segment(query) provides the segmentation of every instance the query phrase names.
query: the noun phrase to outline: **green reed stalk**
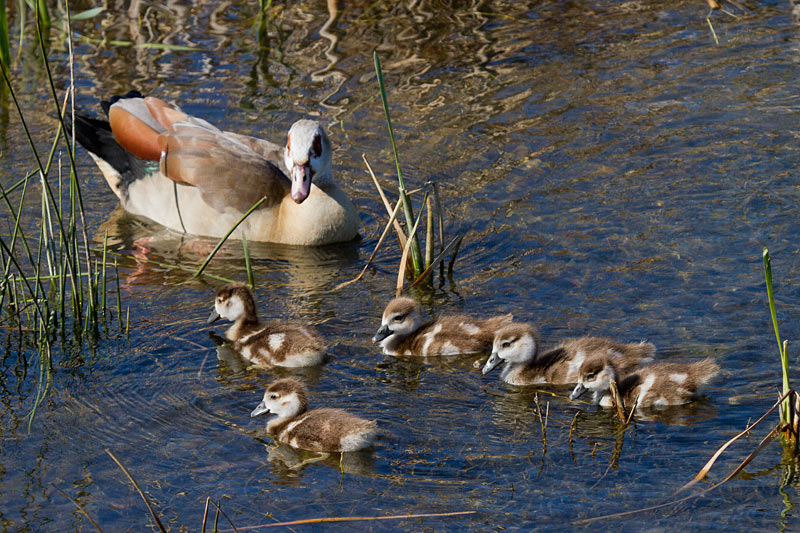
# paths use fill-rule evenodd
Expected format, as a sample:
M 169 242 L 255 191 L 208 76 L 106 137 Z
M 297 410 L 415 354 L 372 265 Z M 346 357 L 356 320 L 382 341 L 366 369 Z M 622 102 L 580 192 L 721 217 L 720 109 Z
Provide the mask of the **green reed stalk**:
M 59 120 L 60 129 L 57 135 L 66 130 L 63 120 L 63 114 L 60 107 L 48 59 L 42 34 L 42 26 L 49 27 L 49 16 L 45 8 L 43 13 L 40 8 L 40 4 L 44 4 L 42 0 L 37 1 L 37 33 L 44 69 L 47 74 L 51 94 Z M 81 224 L 82 234 L 84 241 L 86 267 L 89 275 L 88 279 L 90 283 L 92 278 L 91 269 L 91 263 L 89 255 L 89 243 L 86 225 L 85 213 L 80 186 L 78 181 L 74 155 L 74 147 L 70 147 L 65 135 L 65 142 L 69 159 L 71 172 L 70 177 L 72 191 L 74 191 L 73 203 L 77 199 Z M 89 316 L 96 319 L 96 306 L 92 290 L 89 290 Z M 77 249 L 77 237 L 75 243 Z M 80 312 L 76 318 L 80 318 Z
M 764 246 L 762 254 L 767 292 L 770 312 L 773 325 L 779 350 L 782 372 L 782 376 L 783 394 L 786 395 L 790 388 L 788 371 L 789 371 L 788 357 L 785 349 L 780 337 L 776 312 L 773 285 L 771 263 L 770 255 L 768 249 Z M 783 422 L 790 422 L 790 411 L 789 398 L 787 397 L 783 404 L 781 412 L 781 417 Z
M 252 269 L 251 260 L 246 237 L 244 233 L 242 233 L 242 238 L 243 250 L 245 259 L 245 263 L 248 279 L 248 283 L 251 289 L 255 289 L 254 277 Z
M 120 329 L 122 326 L 121 303 L 121 294 L 119 277 L 118 262 L 116 256 L 114 259 L 114 265 L 116 280 L 116 302 L 118 317 L 120 324 Z
M 10 64 L 10 44 L 8 22 L 6 15 L 6 4 L 5 0 L 0 0 L 0 60 L 7 68 Z
M 6 193 L 0 184 L 0 193 L 15 220 L 15 224 L 11 240 L 10 250 L 14 251 L 17 237 L 21 232 L 20 222 L 21 218 L 21 213 L 27 188 L 27 180 L 23 187 L 23 189 L 18 210 L 15 214 Z M 11 265 L 11 261 L 5 263 L 4 267 L 3 276 L 4 281 L 8 278 Z M 30 250 L 26 242 L 26 250 L 28 251 L 29 259 L 32 261 Z M 2 307 L 3 299 L 5 292 L 0 295 L 0 307 Z M 22 237 L 24 240 L 24 233 Z
M 35 414 L 44 399 L 50 386 L 51 380 L 51 371 L 52 367 L 51 360 L 51 352 L 49 340 L 44 333 L 40 335 L 39 344 L 39 373 L 40 377 L 34 404 L 28 416 L 28 432 L 30 433 Z M 44 331 L 43 327 L 40 331 Z
M 49 200 L 55 204 L 53 193 L 47 176 L 47 171 L 43 166 L 23 113 L 11 84 L 6 67 L 0 63 L 0 69 L 7 88 L 18 114 L 19 119 L 24 131 L 46 190 Z M 75 259 L 72 255 L 69 246 L 63 246 L 62 249 L 68 257 L 67 265 L 73 292 L 73 299 L 77 298 L 78 282 L 77 276 L 75 270 Z M 62 242 L 66 243 L 71 241 L 67 237 L 67 231 L 65 228 L 60 210 L 56 209 L 56 213 L 60 235 Z
M 398 191 L 403 203 L 403 209 L 406 222 L 406 227 L 410 229 L 414 216 L 410 199 L 405 188 L 394 135 L 388 105 L 380 61 L 376 50 L 373 54 L 374 63 L 386 119 L 392 146 L 396 166 L 398 183 Z M 411 244 L 411 252 L 414 276 L 417 277 L 422 271 L 422 256 L 418 240 L 414 238 Z
M 51 19 L 47 5 L 45 0 L 36 0 L 37 19 L 40 23 L 45 29 L 49 29 L 51 25 Z
M 102 263 L 102 310 L 104 321 L 106 316 L 106 282 L 107 278 L 106 271 L 107 266 L 108 234 L 107 229 L 104 234 L 103 250 Z

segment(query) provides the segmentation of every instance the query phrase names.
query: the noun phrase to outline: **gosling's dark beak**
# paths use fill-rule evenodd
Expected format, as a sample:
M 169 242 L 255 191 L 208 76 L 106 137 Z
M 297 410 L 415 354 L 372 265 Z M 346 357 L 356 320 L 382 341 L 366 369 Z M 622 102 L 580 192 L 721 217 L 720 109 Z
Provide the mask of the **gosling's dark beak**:
M 582 383 L 578 383 L 572 392 L 569 397 L 571 400 L 575 400 L 583 394 L 588 390 Z
M 482 370 L 482 374 L 487 374 L 497 366 L 502 360 L 498 354 L 494 351 L 486 362 Z
M 255 417 L 270 412 L 268 407 L 266 406 L 264 400 L 250 413 L 250 417 Z
M 382 325 L 373 337 L 372 340 L 373 343 L 377 343 L 383 340 L 388 337 L 394 333 L 387 325 Z
M 221 318 L 219 314 L 217 313 L 215 308 L 211 313 L 207 320 L 207 324 L 211 324 L 215 322 L 217 320 Z

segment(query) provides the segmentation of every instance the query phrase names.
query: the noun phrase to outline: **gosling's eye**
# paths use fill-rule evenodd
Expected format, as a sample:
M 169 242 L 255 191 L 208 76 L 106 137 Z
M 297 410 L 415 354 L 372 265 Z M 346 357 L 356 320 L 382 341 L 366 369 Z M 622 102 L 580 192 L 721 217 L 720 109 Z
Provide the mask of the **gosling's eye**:
M 593 379 L 597 376 L 597 372 L 594 372 L 586 374 L 586 379 L 590 379 L 589 380 Z
M 504 348 L 509 348 L 511 344 L 511 342 L 509 341 L 504 341 L 501 346 Z
M 394 322 L 398 322 L 402 321 L 405 317 L 404 315 L 398 315 L 393 318 Z
M 270 395 L 270 399 L 274 400 L 278 398 L 278 394 L 274 393 Z

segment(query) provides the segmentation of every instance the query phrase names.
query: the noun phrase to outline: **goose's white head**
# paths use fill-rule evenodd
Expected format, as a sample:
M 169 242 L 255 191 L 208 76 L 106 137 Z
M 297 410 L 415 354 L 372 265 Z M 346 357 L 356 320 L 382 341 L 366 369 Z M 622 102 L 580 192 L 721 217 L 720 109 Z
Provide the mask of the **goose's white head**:
M 207 322 L 210 324 L 221 318 L 234 322 L 241 319 L 250 320 L 257 320 L 255 304 L 253 297 L 250 291 L 246 286 L 239 284 L 230 284 L 220 288 L 215 297 L 214 309 L 209 317 Z
M 404 337 L 418 330 L 422 324 L 422 320 L 418 304 L 414 299 L 407 297 L 401 297 L 391 300 L 384 311 L 382 318 L 381 326 L 371 340 L 375 343 L 381 342 L 393 336 L 400 337 Z
M 610 360 L 605 356 L 598 356 L 587 359 L 581 366 L 579 373 L 579 381 L 572 393 L 570 395 L 570 399 L 576 399 L 586 392 L 589 391 L 593 393 L 593 402 L 598 403 L 600 399 L 606 392 L 610 390 L 612 380 L 616 381 L 616 371 Z
M 503 361 L 512 364 L 526 363 L 534 359 L 538 352 L 538 335 L 535 328 L 529 324 L 511 324 L 498 330 L 495 335 L 492 353 L 482 369 L 482 374 L 487 374 Z
M 306 411 L 308 403 L 307 398 L 307 390 L 304 384 L 292 378 L 285 378 L 272 383 L 266 390 L 262 400 L 256 408 L 251 412 L 250 416 L 255 417 L 264 414 L 271 414 L 276 415 L 278 419 L 289 418 L 293 418 Z
M 289 177 L 291 181 L 291 197 L 297 203 L 302 203 L 310 193 L 312 179 L 320 186 L 330 183 L 331 177 L 331 147 L 328 138 L 319 122 L 305 119 L 294 123 L 289 130 L 287 142 L 284 152 L 284 162 L 289 172 Z

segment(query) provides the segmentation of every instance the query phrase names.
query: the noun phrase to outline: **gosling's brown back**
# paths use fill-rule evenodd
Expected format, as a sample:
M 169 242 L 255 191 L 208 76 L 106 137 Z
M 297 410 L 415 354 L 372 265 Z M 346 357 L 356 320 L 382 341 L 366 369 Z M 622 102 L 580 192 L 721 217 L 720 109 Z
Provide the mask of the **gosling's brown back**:
M 239 352 L 254 364 L 264 366 L 279 365 L 287 360 L 287 358 L 299 354 L 324 352 L 326 348 L 325 341 L 309 328 L 301 324 L 270 321 L 259 325 L 256 331 L 242 337 L 234 343 L 234 349 Z
M 271 431 L 280 442 L 296 447 L 312 451 L 329 452 L 341 451 L 343 447 L 343 440 L 349 436 L 372 433 L 376 428 L 376 422 L 363 419 L 340 409 L 330 408 L 318 408 L 302 414 L 295 418 L 289 419 L 274 426 Z
M 618 389 L 626 406 L 631 407 L 634 401 L 638 401 L 639 407 L 645 407 L 663 405 L 677 405 L 688 402 L 699 393 L 700 389 L 716 376 L 719 370 L 718 366 L 710 357 L 690 364 L 672 363 L 659 363 L 648 365 L 636 371 L 621 379 L 618 385 Z
M 402 354 L 415 355 L 464 354 L 485 352 L 490 351 L 496 330 L 505 325 L 510 324 L 513 319 L 513 315 L 507 314 L 486 319 L 474 318 L 464 315 L 447 315 L 438 318 L 434 321 L 425 323 L 421 328 L 398 343 L 396 351 Z

